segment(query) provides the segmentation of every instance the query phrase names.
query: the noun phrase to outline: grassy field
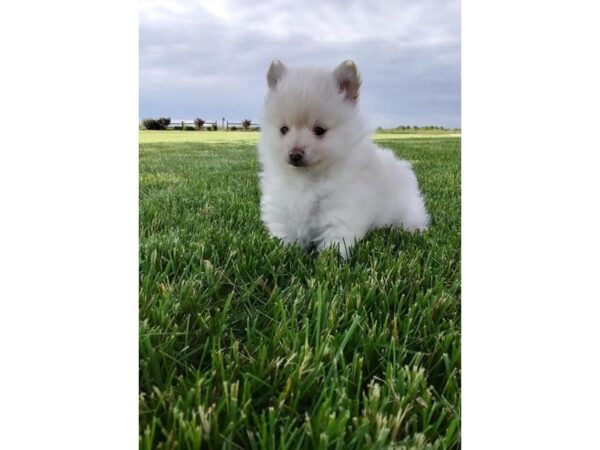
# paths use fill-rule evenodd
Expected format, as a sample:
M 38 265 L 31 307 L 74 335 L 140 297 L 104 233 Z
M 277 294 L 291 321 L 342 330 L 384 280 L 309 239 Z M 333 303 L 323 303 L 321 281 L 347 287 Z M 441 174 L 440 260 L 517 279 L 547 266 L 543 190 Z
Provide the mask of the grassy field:
M 158 131 L 143 130 L 139 132 L 140 144 L 157 143 L 182 143 L 186 142 L 215 143 L 248 142 L 254 143 L 258 142 L 260 133 L 256 132 L 229 131 L 180 131 L 176 130 Z M 437 138 L 460 137 L 460 133 L 447 131 L 433 131 L 429 132 L 416 130 L 417 132 L 410 131 L 396 132 L 391 133 L 381 132 L 376 133 L 372 136 L 377 140 L 427 138 Z
M 219 132 L 140 132 L 140 360 L 139 365 L 140 449 L 433 449 L 460 448 L 460 137 L 405 137 L 380 141 L 402 157 L 412 161 L 432 216 L 432 228 L 420 236 L 394 229 L 380 230 L 368 234 L 345 263 L 329 250 L 316 258 L 295 247 L 284 247 L 267 235 L 259 219 L 258 166 L 254 144 L 244 136 L 254 133 L 229 133 L 231 142 L 213 140 Z

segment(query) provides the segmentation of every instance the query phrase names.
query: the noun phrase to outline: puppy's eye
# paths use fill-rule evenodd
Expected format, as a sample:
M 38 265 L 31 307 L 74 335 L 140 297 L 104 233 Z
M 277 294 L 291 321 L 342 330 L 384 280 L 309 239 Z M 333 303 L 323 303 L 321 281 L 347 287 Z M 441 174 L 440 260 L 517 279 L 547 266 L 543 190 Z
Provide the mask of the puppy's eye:
M 323 136 L 326 132 L 327 130 L 319 126 L 318 126 L 314 128 L 313 131 L 316 136 Z
M 280 131 L 282 135 L 286 135 L 288 133 L 289 129 L 287 126 L 284 126 L 280 128 Z

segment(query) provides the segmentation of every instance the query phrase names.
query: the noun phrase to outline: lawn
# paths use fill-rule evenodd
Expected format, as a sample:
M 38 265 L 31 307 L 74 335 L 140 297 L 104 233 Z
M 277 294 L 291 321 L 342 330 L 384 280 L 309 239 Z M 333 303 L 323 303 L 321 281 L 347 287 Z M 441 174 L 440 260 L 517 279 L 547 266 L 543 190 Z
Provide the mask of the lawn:
M 399 135 L 377 141 L 413 163 L 432 216 L 432 228 L 420 236 L 395 229 L 370 232 L 346 263 L 330 250 L 315 258 L 297 247 L 284 247 L 266 234 L 259 217 L 256 146 L 246 136 L 259 133 L 187 132 L 141 132 L 140 137 L 140 330 L 139 365 L 140 449 L 383 449 L 460 448 L 460 137 Z
M 140 135 L 140 144 L 155 143 L 177 143 L 190 142 L 213 143 L 242 142 L 250 142 L 257 143 L 261 133 L 255 132 L 229 131 L 181 131 L 175 130 L 159 131 L 141 130 Z M 419 130 L 417 131 L 406 131 L 390 133 L 385 131 L 376 133 L 373 135 L 376 141 L 394 139 L 437 138 L 460 137 L 460 133 L 449 131 L 437 131 Z

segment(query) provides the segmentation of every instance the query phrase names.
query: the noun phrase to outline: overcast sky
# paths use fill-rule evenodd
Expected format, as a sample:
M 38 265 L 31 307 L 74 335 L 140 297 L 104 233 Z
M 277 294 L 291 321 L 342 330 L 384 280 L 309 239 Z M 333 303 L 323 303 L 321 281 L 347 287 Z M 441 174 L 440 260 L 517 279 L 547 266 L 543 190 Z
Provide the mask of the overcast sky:
M 460 127 L 460 0 L 386 0 L 362 1 L 340 0 L 263 1 L 221 0 L 195 1 L 141 0 L 140 7 L 140 118 L 170 116 L 173 120 L 200 117 L 209 121 L 225 118 L 233 123 L 246 118 L 258 121 L 266 89 L 266 71 L 272 59 L 280 59 L 287 65 L 317 65 L 332 69 L 343 60 L 353 59 L 362 75 L 361 106 L 372 126 L 394 127 L 403 124 Z

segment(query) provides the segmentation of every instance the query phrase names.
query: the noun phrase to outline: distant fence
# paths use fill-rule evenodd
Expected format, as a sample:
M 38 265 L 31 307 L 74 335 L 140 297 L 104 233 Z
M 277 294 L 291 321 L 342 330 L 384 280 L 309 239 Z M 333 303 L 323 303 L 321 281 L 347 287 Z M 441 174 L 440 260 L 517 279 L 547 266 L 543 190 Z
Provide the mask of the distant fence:
M 205 121 L 202 126 L 202 129 L 221 129 L 226 131 L 245 130 L 260 131 L 260 125 L 255 122 L 251 122 L 245 129 L 244 122 L 230 122 L 223 119 L 220 126 L 217 121 Z M 170 122 L 166 128 L 172 130 L 177 129 L 196 128 L 195 120 L 176 120 Z
M 194 120 L 183 120 L 179 121 L 175 121 L 170 123 L 167 127 L 167 129 L 174 129 L 177 127 L 181 127 L 182 129 L 186 127 L 196 127 Z M 210 127 L 216 128 L 217 126 L 217 121 L 209 122 L 211 121 L 207 121 L 203 124 L 202 128 L 212 128 Z
M 225 129 L 226 131 L 233 130 L 244 129 L 243 122 L 232 122 L 226 121 L 225 124 Z M 260 127 L 258 123 L 251 122 L 248 128 L 248 129 L 252 130 L 256 130 L 260 129 Z

